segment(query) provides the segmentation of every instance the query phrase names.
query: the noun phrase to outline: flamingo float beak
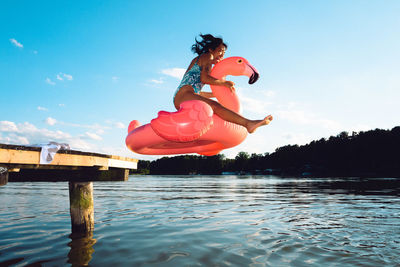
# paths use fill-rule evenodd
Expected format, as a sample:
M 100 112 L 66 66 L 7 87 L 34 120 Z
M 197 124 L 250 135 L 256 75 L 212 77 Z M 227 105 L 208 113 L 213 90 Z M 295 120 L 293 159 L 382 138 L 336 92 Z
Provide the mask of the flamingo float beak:
M 254 83 L 258 80 L 259 76 L 260 75 L 256 72 L 254 72 L 251 76 L 249 80 L 249 84 L 253 84 Z
M 249 80 L 249 84 L 253 84 L 254 83 L 258 80 L 259 76 L 259 74 L 257 70 L 251 65 L 247 63 L 246 66 L 246 68 L 245 73 L 250 77 Z

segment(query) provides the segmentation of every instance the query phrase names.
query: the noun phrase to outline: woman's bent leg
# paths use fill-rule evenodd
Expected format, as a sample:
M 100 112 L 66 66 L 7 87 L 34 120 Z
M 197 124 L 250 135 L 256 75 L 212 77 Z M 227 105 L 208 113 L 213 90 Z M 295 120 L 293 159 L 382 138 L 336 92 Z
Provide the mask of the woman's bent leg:
M 223 106 L 217 102 L 194 93 L 193 89 L 191 88 L 181 88 L 181 91 L 176 94 L 174 101 L 174 106 L 178 109 L 180 104 L 185 101 L 192 100 L 199 100 L 205 102 L 210 105 L 213 110 L 213 112 L 224 120 L 241 125 L 247 128 L 248 133 L 253 133 L 258 127 L 269 124 L 273 117 L 270 115 L 266 117 L 262 120 L 250 120 L 245 118 L 239 114 L 228 109 Z

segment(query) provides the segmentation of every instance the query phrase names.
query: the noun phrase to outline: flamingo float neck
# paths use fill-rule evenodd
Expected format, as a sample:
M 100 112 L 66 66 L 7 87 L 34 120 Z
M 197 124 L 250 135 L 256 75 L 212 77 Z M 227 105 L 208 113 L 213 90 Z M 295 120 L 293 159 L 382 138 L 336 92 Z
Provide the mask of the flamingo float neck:
M 252 84 L 258 79 L 259 75 L 256 69 L 245 59 L 241 57 L 229 57 L 217 63 L 213 68 L 210 74 L 213 77 L 220 80 L 225 80 L 225 77 L 229 75 L 238 76 L 244 75 L 250 77 L 249 83 Z M 228 88 L 223 86 L 211 85 L 210 87 L 215 97 L 217 98 L 218 102 L 227 108 L 240 114 L 241 114 L 241 105 L 238 97 L 235 91 L 232 91 Z

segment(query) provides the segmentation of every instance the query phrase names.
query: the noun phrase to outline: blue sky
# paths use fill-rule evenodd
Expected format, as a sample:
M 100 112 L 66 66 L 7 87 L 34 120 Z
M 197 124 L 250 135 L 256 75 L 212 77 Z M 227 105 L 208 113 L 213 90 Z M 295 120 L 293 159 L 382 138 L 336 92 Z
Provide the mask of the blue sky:
M 180 77 L 194 55 L 189 49 L 200 32 L 222 36 L 229 45 L 226 56 L 244 56 L 261 72 L 259 82 L 248 86 L 246 77 L 233 77 L 246 117 L 258 119 L 270 114 L 276 119 L 268 126 L 260 128 L 240 145 L 223 153 L 232 158 L 240 151 L 255 153 L 273 152 L 277 147 L 289 144 L 302 144 L 345 131 L 351 132 L 378 128 L 389 129 L 399 125 L 400 111 L 399 105 L 400 93 L 400 1 L 254 1 L 247 3 L 239 1 L 8 1 L 2 0 L 0 6 L 0 143 L 21 144 L 28 145 L 52 141 L 69 143 L 73 149 L 128 156 L 143 159 L 155 158 L 131 153 L 124 144 L 128 123 L 134 119 L 147 124 L 160 110 L 173 111 L 172 98 Z

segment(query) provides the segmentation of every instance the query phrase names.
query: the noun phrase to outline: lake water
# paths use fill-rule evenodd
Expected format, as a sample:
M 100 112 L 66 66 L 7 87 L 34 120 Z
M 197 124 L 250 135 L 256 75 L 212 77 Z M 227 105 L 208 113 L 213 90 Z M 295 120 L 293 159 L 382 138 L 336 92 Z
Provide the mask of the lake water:
M 0 188 L 0 266 L 69 266 L 73 265 L 110 266 L 329 266 L 400 266 L 400 182 L 395 179 L 299 179 L 270 176 L 131 176 L 128 182 L 94 182 L 95 230 L 91 237 L 70 236 L 70 224 L 68 182 L 51 183 L 39 182 L 8 183 Z

